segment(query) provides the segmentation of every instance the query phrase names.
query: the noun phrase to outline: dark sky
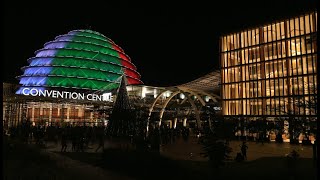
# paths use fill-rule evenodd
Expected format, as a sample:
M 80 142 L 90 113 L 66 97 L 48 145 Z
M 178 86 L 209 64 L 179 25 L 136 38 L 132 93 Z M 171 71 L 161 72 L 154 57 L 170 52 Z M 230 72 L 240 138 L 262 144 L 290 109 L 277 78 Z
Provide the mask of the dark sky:
M 224 0 L 218 4 L 217 1 L 202 3 L 195 1 L 191 3 L 171 3 L 163 1 L 148 3 L 127 2 L 117 0 L 96 2 L 92 0 L 84 2 L 54 1 L 22 2 L 5 0 L 5 4 L 2 6 L 3 18 L 2 44 L 4 48 L 2 61 L 3 82 L 19 83 L 15 77 L 22 74 L 20 67 L 28 65 L 27 59 L 34 56 L 34 51 L 43 48 L 44 43 L 53 40 L 57 35 L 65 34 L 74 29 L 89 29 L 97 31 L 112 39 L 117 44 L 130 56 L 132 61 L 137 67 L 138 72 L 142 75 L 142 80 L 146 85 L 165 86 L 178 84 L 187 82 L 219 68 L 218 57 L 219 43 L 218 39 L 220 35 L 274 20 L 286 16 L 296 15 L 306 10 L 315 9 L 317 0 L 285 0 L 253 1 L 232 1 Z M 265 1 L 267 4 L 260 3 Z

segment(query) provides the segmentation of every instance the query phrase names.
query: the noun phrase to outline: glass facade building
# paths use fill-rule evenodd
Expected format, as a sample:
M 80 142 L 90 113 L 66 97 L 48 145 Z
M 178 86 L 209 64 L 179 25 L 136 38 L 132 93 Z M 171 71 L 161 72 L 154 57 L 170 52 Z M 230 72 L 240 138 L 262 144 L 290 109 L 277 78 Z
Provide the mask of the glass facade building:
M 222 111 L 223 115 L 228 116 L 244 116 L 253 119 L 264 117 L 278 117 L 292 115 L 296 117 L 315 117 L 317 112 L 315 106 L 308 106 L 316 101 L 317 89 L 317 45 L 316 41 L 317 37 L 317 12 L 315 11 L 298 16 L 273 22 L 260 26 L 225 35 L 220 38 L 221 85 Z M 302 107 L 300 103 L 307 105 Z

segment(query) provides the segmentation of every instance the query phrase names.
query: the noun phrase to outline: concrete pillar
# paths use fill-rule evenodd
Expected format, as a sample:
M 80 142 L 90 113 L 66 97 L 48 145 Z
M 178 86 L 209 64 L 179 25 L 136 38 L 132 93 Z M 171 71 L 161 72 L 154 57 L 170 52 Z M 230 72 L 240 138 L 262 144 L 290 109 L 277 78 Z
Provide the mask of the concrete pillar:
M 60 113 L 61 111 L 58 104 L 57 107 L 57 111 L 58 109 L 57 116 L 60 116 Z
M 23 104 L 21 103 L 19 103 L 19 108 L 18 119 L 18 123 L 19 125 L 22 121 L 24 117 L 22 115 L 23 110 L 22 112 L 23 109 Z
M 211 129 L 212 128 L 212 124 L 210 116 L 208 120 L 209 124 L 209 128 Z
M 187 118 L 185 117 L 183 121 L 183 127 L 186 127 L 187 125 Z
M 90 112 L 90 122 L 93 122 L 94 116 L 94 112 Z
M 43 115 L 43 109 L 42 102 L 40 102 L 39 105 L 39 109 L 40 113 L 39 114 L 39 119 L 40 117 L 40 120 Z
M 165 108 L 164 108 L 162 109 L 161 109 L 160 113 L 159 126 L 160 127 L 162 119 L 163 113 L 164 115 Z
M 35 106 L 34 108 L 35 104 L 32 104 L 32 111 L 31 115 L 32 113 L 31 117 L 31 121 L 34 122 L 34 116 Z
M 49 123 L 51 123 L 52 117 L 52 108 L 53 104 L 51 103 L 50 102 L 49 113 Z
M 67 108 L 67 122 L 71 121 L 70 120 L 69 116 L 70 118 L 70 108 L 71 110 L 70 105 L 68 105 Z
M 177 118 L 174 118 L 174 121 L 173 128 L 176 129 L 177 122 Z
M 64 104 L 62 104 L 61 106 L 60 115 L 60 119 L 61 117 L 60 122 L 60 123 L 64 122 L 65 117 L 64 116 Z
M 6 118 L 6 106 L 7 106 L 5 102 L 3 104 L 3 119 L 5 122 Z

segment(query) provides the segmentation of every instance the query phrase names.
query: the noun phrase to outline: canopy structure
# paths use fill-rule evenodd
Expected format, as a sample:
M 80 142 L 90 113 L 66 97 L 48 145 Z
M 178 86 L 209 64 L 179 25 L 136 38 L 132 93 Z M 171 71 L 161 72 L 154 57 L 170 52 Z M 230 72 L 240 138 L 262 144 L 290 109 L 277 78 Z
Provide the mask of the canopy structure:
M 217 95 L 220 94 L 220 85 L 221 79 L 220 70 L 215 70 L 201 77 L 194 80 L 177 86 L 179 88 L 186 88 L 193 91 L 206 92 L 212 94 L 212 93 Z
M 201 77 L 187 83 L 170 87 L 166 87 L 165 90 L 160 93 L 155 99 L 149 109 L 149 113 L 148 122 L 149 122 L 152 112 L 159 112 L 159 124 L 161 124 L 162 119 L 165 112 L 169 103 L 173 100 L 177 100 L 176 97 L 179 96 L 182 100 L 178 105 L 183 105 L 187 101 L 190 103 L 192 108 L 195 113 L 195 118 L 197 123 L 197 127 L 201 129 L 201 118 L 200 116 L 202 107 L 206 106 L 210 103 L 219 106 L 220 96 L 219 97 L 220 91 L 220 71 L 216 70 L 209 73 Z

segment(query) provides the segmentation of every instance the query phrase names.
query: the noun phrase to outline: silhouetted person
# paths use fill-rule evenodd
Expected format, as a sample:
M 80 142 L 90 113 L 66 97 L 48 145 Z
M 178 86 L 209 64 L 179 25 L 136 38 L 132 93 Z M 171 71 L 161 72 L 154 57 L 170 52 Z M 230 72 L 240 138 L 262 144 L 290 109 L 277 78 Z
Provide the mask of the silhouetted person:
M 262 144 L 264 144 L 265 134 L 262 132 L 261 131 L 259 137 Z
M 316 160 L 317 158 L 317 140 L 315 140 L 313 146 L 312 144 L 313 148 L 313 159 Z
M 61 144 L 62 148 L 61 146 L 61 152 L 66 152 L 67 146 L 67 135 L 65 131 L 63 131 L 61 137 Z
M 297 170 L 296 164 L 297 166 L 297 160 L 299 157 L 300 156 L 297 151 L 294 150 L 287 155 L 287 160 L 289 171 L 291 178 L 295 179 Z
M 235 160 L 238 162 L 242 162 L 244 159 L 243 155 L 241 153 L 237 153 Z
M 281 143 L 283 143 L 282 134 L 279 132 L 276 136 L 276 142 Z
M 151 138 L 151 149 L 156 152 L 160 152 L 160 142 L 161 144 L 160 140 L 161 142 L 160 138 L 159 129 L 157 128 L 155 128 L 152 133 Z
M 72 143 L 72 151 L 75 152 L 76 151 L 77 143 L 77 137 L 75 133 L 75 131 L 74 131 L 71 137 L 72 137 L 72 141 L 71 139 Z
M 242 154 L 244 159 L 246 160 L 247 158 L 247 152 L 248 146 L 247 146 L 245 141 L 244 141 L 241 146 L 241 152 Z
M 104 149 L 104 135 L 102 134 L 100 134 L 98 138 L 99 140 L 99 145 L 95 151 L 96 153 L 101 147 L 103 151 Z
M 184 127 L 182 134 L 183 132 L 182 136 L 183 134 L 183 138 L 185 142 L 187 142 L 189 137 L 189 129 L 185 128 Z

